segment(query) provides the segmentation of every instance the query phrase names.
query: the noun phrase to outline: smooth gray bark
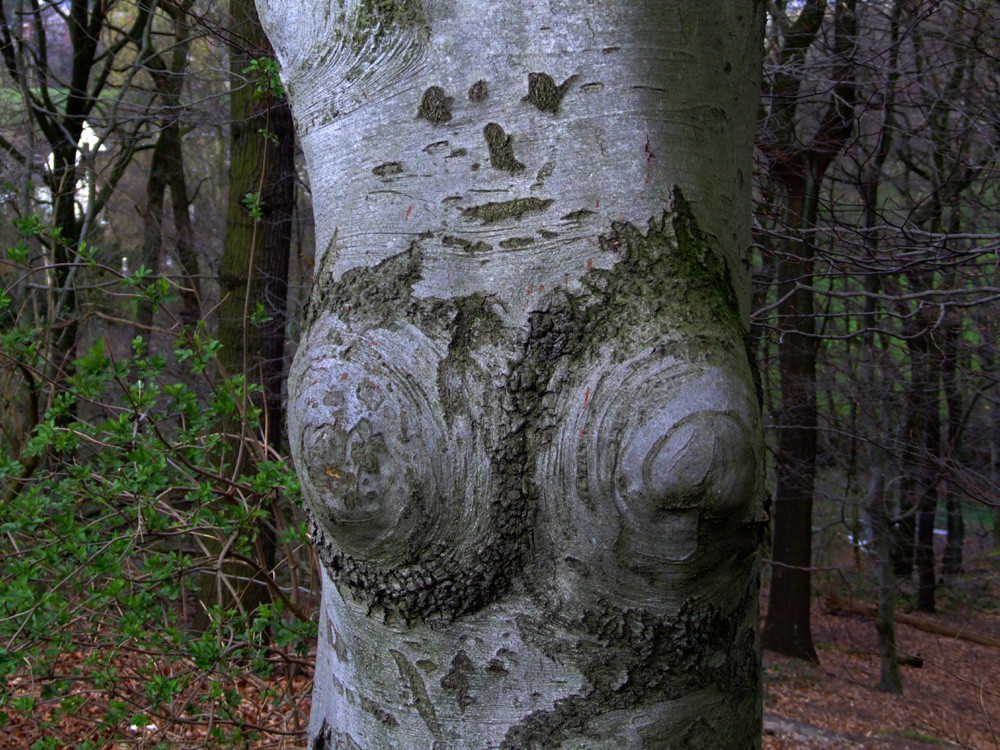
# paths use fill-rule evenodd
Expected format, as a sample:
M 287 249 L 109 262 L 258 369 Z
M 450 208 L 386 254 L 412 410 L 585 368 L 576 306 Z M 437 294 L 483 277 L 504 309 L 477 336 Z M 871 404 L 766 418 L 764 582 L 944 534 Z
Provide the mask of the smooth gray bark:
M 762 2 L 405 1 L 257 0 L 290 93 L 314 194 L 318 255 L 309 314 L 289 384 L 289 440 L 326 573 L 310 742 L 312 748 L 753 747 L 760 744 L 761 706 L 757 603 L 760 543 L 765 523 L 759 390 L 747 333 L 750 158 L 759 77 L 763 10 Z

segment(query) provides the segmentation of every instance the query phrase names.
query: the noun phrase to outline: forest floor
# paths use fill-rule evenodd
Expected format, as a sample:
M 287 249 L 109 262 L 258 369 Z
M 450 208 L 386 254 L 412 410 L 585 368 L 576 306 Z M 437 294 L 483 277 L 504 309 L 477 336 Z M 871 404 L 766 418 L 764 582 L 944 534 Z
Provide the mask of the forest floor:
M 880 669 L 875 621 L 860 615 L 832 614 L 822 599 L 813 602 L 812 632 L 820 663 L 816 665 L 764 652 L 765 711 L 764 750 L 789 750 L 802 748 L 896 750 L 919 750 L 951 747 L 978 750 L 1000 750 L 1000 649 L 958 638 L 934 634 L 897 622 L 896 637 L 900 656 L 920 657 L 922 667 L 901 667 L 904 695 L 896 696 L 878 691 Z M 924 623 L 1000 640 L 1000 557 L 981 551 L 966 564 L 966 573 L 958 579 L 941 583 L 938 614 L 908 613 Z M 904 587 L 900 611 L 905 611 L 908 591 Z M 842 589 L 836 594 L 847 600 Z
M 879 663 L 875 624 L 869 617 L 830 613 L 821 595 L 813 604 L 812 632 L 820 661 L 818 665 L 764 653 L 765 718 L 764 750 L 821 749 L 928 750 L 952 747 L 979 750 L 1000 750 L 1000 648 L 976 644 L 963 639 L 932 634 L 904 624 L 896 624 L 900 655 L 921 658 L 922 667 L 902 667 L 904 694 L 898 697 L 878 691 Z M 217 748 L 235 746 L 209 737 L 211 724 L 185 717 L 182 705 L 150 718 L 148 725 L 129 726 L 130 719 L 120 718 L 117 732 L 108 732 L 108 713 L 115 700 L 137 707 L 143 702 L 143 680 L 139 676 L 147 655 L 134 653 L 119 659 L 120 679 L 113 690 L 97 690 L 83 682 L 76 691 L 83 704 L 66 716 L 59 716 L 58 701 L 47 700 L 26 673 L 10 675 L 5 686 L 12 696 L 34 695 L 40 698 L 28 712 L 0 711 L 0 750 L 57 747 L 77 748 L 85 737 L 100 750 Z M 296 750 L 305 746 L 311 674 L 306 666 L 266 680 L 249 673 L 228 686 L 236 700 L 229 717 L 257 730 L 259 737 L 238 745 L 249 750 Z M 1000 640 L 1000 556 L 982 551 L 970 555 L 963 577 L 940 584 L 938 615 L 909 614 L 925 623 Z M 848 603 L 872 603 L 872 593 L 841 575 L 837 584 L 818 576 L 818 587 Z M 65 673 L 89 662 L 88 648 L 61 656 L 59 667 Z M 913 594 L 904 585 L 899 607 L 902 613 Z M 868 573 L 856 575 L 857 582 L 871 580 Z

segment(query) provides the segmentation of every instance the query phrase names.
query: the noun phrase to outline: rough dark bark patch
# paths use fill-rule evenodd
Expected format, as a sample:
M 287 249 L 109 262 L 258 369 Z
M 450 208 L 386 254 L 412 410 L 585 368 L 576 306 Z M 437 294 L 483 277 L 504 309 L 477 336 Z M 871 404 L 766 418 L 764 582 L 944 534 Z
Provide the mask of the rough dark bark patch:
M 488 123 L 484 128 L 483 134 L 488 147 L 491 164 L 495 169 L 513 173 L 525 170 L 525 165 L 514 157 L 512 137 L 506 134 L 503 128 L 498 123 Z
M 479 102 L 488 98 L 488 83 L 484 80 L 480 79 L 471 86 L 468 92 L 468 97 L 470 101 Z
M 508 218 L 518 219 L 527 214 L 547 210 L 553 203 L 553 199 L 542 199 L 532 197 L 500 202 L 493 202 L 460 209 L 464 218 L 481 220 L 484 225 L 501 221 Z
M 418 119 L 424 119 L 434 124 L 440 125 L 453 119 L 451 109 L 454 99 L 448 96 L 440 86 L 431 86 L 424 93 L 416 115 Z
M 462 238 L 449 235 L 446 235 L 441 238 L 442 245 L 449 247 L 459 247 L 469 253 L 486 252 L 493 249 L 493 246 L 481 240 L 475 242 Z
M 553 114 L 557 114 L 561 102 L 569 88 L 578 76 L 574 75 L 569 77 L 561 84 L 557 86 L 552 76 L 543 72 L 538 73 L 529 73 L 528 80 L 528 94 L 521 100 L 532 104 L 541 111 Z
M 583 692 L 555 702 L 552 710 L 535 712 L 509 730 L 500 746 L 501 750 L 542 747 L 561 747 L 565 740 L 586 735 L 589 725 L 606 713 L 649 706 L 708 690 L 725 696 L 734 716 L 743 714 L 739 703 L 755 699 L 761 664 L 751 644 L 756 637 L 756 618 L 747 618 L 759 591 L 756 582 L 756 549 L 759 540 L 754 530 L 746 529 L 742 536 L 724 532 L 734 544 L 730 554 L 722 556 L 719 563 L 746 568 L 747 587 L 727 611 L 706 607 L 693 595 L 674 617 L 656 616 L 644 611 L 618 608 L 604 601 L 576 616 L 575 629 L 588 637 L 556 646 L 555 657 L 562 651 L 581 665 L 588 685 Z M 694 723 L 679 737 L 673 725 L 645 729 L 644 748 L 689 748 L 696 750 L 718 746 L 719 728 Z M 753 747 L 760 725 L 733 722 L 733 734 L 728 737 L 731 747 Z M 706 654 L 728 653 L 727 659 L 707 664 Z
M 361 0 L 355 20 L 355 28 L 350 40 L 352 49 L 356 52 L 360 51 L 370 39 L 376 44 L 380 43 L 393 32 L 400 28 L 422 26 L 425 21 L 422 11 L 420 0 Z
M 390 161 L 378 165 L 372 169 L 372 173 L 381 177 L 390 177 L 402 173 L 403 169 L 402 163 L 397 161 Z
M 461 713 L 464 713 L 467 708 L 476 702 L 475 698 L 469 696 L 469 678 L 475 671 L 475 667 L 465 650 L 459 650 L 451 662 L 451 669 L 440 681 L 441 686 L 446 690 L 453 693 Z

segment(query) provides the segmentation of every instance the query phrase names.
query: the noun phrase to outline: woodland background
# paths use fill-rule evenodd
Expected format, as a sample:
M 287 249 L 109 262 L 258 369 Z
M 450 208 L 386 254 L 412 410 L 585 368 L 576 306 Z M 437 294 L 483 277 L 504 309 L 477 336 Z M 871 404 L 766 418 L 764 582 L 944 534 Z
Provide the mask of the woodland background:
M 2 0 L 0 11 L 0 529 L 6 554 L 0 560 L 0 729 L 14 747 L 302 747 L 305 737 L 319 579 L 283 435 L 283 384 L 308 296 L 313 254 L 309 189 L 273 56 L 248 0 Z M 1000 534 L 1000 219 L 997 176 L 1000 145 L 1000 6 L 987 0 L 770 1 L 754 181 L 754 300 L 751 331 L 765 387 L 774 537 L 766 568 L 763 631 L 769 711 L 848 732 L 864 748 L 864 721 L 802 707 L 839 679 L 861 691 L 857 708 L 895 694 L 880 715 L 914 705 L 925 723 L 887 748 L 940 740 L 968 747 L 999 747 L 1000 711 L 995 670 L 982 672 L 1000 644 L 996 580 Z M 972 692 L 943 709 L 925 694 L 940 664 Z M 835 746 L 773 725 L 768 747 Z M 947 649 L 936 657 L 918 672 L 914 652 Z M 985 655 L 964 656 L 972 633 Z

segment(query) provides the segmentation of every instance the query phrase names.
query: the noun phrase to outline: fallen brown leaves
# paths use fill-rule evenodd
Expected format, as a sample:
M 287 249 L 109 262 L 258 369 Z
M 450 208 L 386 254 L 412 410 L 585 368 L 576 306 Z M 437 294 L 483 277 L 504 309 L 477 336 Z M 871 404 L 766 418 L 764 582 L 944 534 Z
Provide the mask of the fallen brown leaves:
M 34 677 L 27 667 L 8 677 L 5 691 L 14 698 L 35 700 L 31 711 L 20 711 L 8 704 L 0 713 L 6 713 L 6 726 L 0 727 L 0 750 L 25 750 L 34 746 L 113 750 L 165 748 L 172 750 L 239 747 L 248 750 L 291 750 L 305 746 L 312 678 L 312 657 L 305 660 L 289 659 L 277 667 L 267 679 L 247 671 L 231 671 L 228 677 L 202 671 L 189 661 L 161 660 L 155 655 L 123 649 L 107 658 L 97 643 L 56 657 L 40 677 L 37 664 Z M 181 677 L 187 686 L 167 703 L 151 704 L 148 688 L 152 675 L 168 680 Z M 46 697 L 46 687 L 55 678 L 65 679 L 70 689 L 57 697 Z
M 765 750 L 827 749 L 832 750 L 914 750 L 954 747 L 976 750 L 1000 750 L 1000 656 L 994 648 L 900 624 L 896 625 L 900 654 L 921 657 L 923 668 L 903 668 L 904 696 L 893 696 L 877 691 L 879 664 L 875 625 L 869 617 L 852 614 L 831 614 L 819 602 L 814 605 L 813 632 L 821 663 L 813 665 L 765 653 Z M 37 742 L 59 740 L 57 747 L 121 750 L 162 748 L 189 750 L 238 746 L 250 750 L 294 750 L 305 746 L 312 678 L 311 659 L 289 659 L 266 679 L 247 671 L 223 683 L 189 663 L 157 661 L 157 655 L 122 650 L 108 660 L 98 644 L 79 638 L 76 651 L 61 654 L 48 665 L 48 674 L 66 677 L 70 697 L 44 698 L 45 675 L 33 677 L 26 668 L 7 678 L 5 689 L 10 697 L 34 697 L 34 708 L 25 714 L 6 705 L 7 725 L 0 728 L 0 750 L 25 750 Z M 910 613 L 938 630 L 958 630 L 1000 639 L 1000 615 L 988 608 L 1000 602 L 1000 565 L 996 558 L 985 558 L 969 566 L 974 598 L 958 604 L 945 602 L 944 613 L 933 615 Z M 169 703 L 151 710 L 146 688 L 152 673 L 168 679 L 183 673 L 192 677 L 185 690 Z M 114 668 L 114 679 L 97 687 L 93 678 L 102 662 Z M 238 725 L 246 741 L 234 746 L 228 738 Z M 216 696 L 199 704 L 198 697 Z
M 766 714 L 794 722 L 784 726 L 773 720 L 763 745 L 766 750 L 810 748 L 894 750 L 955 747 L 976 750 L 1000 750 L 1000 655 L 995 648 L 924 630 L 949 630 L 980 634 L 990 639 L 1000 638 L 1000 615 L 988 608 L 998 606 L 997 559 L 984 558 L 970 565 L 971 571 L 965 581 L 942 585 L 943 594 L 968 586 L 979 595 L 957 603 L 944 601 L 941 614 L 908 613 L 910 618 L 918 618 L 930 627 L 918 629 L 907 623 L 896 623 L 899 653 L 923 658 L 923 668 L 902 668 L 904 695 L 894 696 L 878 691 L 879 665 L 876 630 L 872 619 L 855 614 L 837 615 L 827 613 L 821 603 L 814 603 L 813 633 L 821 663 L 817 666 L 765 653 Z M 810 726 L 837 735 L 810 736 Z

